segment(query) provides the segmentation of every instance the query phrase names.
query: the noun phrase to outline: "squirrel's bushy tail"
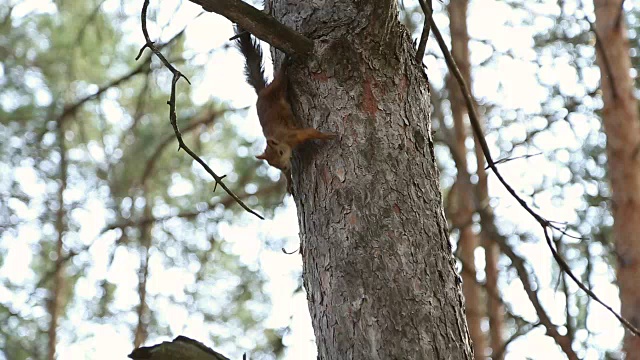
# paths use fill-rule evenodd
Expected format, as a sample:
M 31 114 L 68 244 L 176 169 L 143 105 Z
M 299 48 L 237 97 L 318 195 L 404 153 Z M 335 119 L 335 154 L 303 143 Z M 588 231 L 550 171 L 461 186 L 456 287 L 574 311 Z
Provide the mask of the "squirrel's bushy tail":
M 236 45 L 245 58 L 245 73 L 248 83 L 255 89 L 256 93 L 260 93 L 260 91 L 266 87 L 266 82 L 264 74 L 263 59 L 262 51 L 256 39 L 252 37 L 249 33 L 244 31 L 240 26 L 236 25 L 235 28 L 235 33 L 240 36 L 236 40 Z

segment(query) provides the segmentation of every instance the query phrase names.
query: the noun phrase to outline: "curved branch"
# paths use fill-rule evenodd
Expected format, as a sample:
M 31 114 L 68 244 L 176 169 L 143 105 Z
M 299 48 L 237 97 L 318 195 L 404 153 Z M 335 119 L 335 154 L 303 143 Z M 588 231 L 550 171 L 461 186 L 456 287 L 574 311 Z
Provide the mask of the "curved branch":
M 102 235 L 109 231 L 117 229 L 124 229 L 130 227 L 139 227 L 147 224 L 161 222 L 176 218 L 187 219 L 192 219 L 215 208 L 215 207 L 220 206 L 226 207 L 231 205 L 235 201 L 230 196 L 215 202 L 207 203 L 206 207 L 200 210 L 184 211 L 174 215 L 170 215 L 155 217 L 151 216 L 133 220 L 128 220 L 124 222 L 111 224 L 106 226 L 101 230 L 100 235 Z M 271 194 L 281 188 L 281 185 L 277 182 L 265 187 L 262 187 L 254 193 L 242 193 L 238 196 L 245 199 L 251 196 L 259 196 Z M 73 255 L 88 250 L 90 245 L 83 249 L 75 251 Z M 64 261 L 68 260 L 66 256 Z
M 151 72 L 152 68 L 151 63 L 151 57 L 147 58 L 136 67 L 126 74 L 110 81 L 110 82 L 99 87 L 97 91 L 82 98 L 73 103 L 65 105 L 62 112 L 57 117 L 55 121 L 63 124 L 67 122 L 75 112 L 79 110 L 85 103 L 98 98 L 104 93 L 110 89 L 118 86 L 133 78 L 137 75 Z M 174 42 L 183 35 L 184 30 L 182 30 L 169 40 L 161 45 L 157 46 L 157 49 L 160 50 Z M 140 55 L 135 60 L 139 59 Z
M 426 13 L 423 26 L 423 30 L 419 42 L 416 55 L 416 60 L 422 65 L 426 48 L 427 41 L 429 37 L 430 31 L 430 23 L 428 19 Z M 432 5 L 432 0 L 428 0 L 430 5 Z
M 214 12 L 225 17 L 260 39 L 289 55 L 298 55 L 303 56 L 312 52 L 314 44 L 312 40 L 306 37 L 281 23 L 271 16 L 240 0 L 189 0 L 192 2 L 201 6 L 205 11 Z
M 143 185 L 153 172 L 154 168 L 164 149 L 175 139 L 174 135 L 169 134 L 163 141 L 158 144 L 152 155 L 146 163 L 145 169 L 140 182 Z M 208 111 L 199 115 L 197 119 L 193 121 L 184 128 L 182 130 L 183 133 L 191 131 L 202 125 L 208 125 L 214 122 L 214 121 L 227 110 L 217 111 L 206 110 Z
M 515 269 L 523 285 L 523 287 L 537 314 L 540 322 L 545 327 L 547 335 L 554 339 L 569 359 L 580 359 L 573 350 L 571 344 L 571 340 L 568 336 L 560 334 L 548 315 L 541 303 L 537 292 L 532 285 L 532 281 L 525 266 L 525 260 L 516 254 L 510 246 L 509 247 L 504 238 L 498 236 L 495 239 L 503 253 L 507 255 Z
M 215 186 L 220 185 L 230 197 L 234 199 L 243 209 L 261 219 L 265 218 L 250 208 L 235 194 L 226 185 L 222 180 L 226 175 L 222 176 L 217 175 L 202 159 L 185 144 L 177 124 L 176 105 L 176 85 L 179 79 L 184 78 L 190 84 L 189 80 L 169 62 L 151 40 L 148 32 L 146 23 L 147 11 L 149 4 L 149 0 L 145 0 L 142 7 L 141 16 L 141 21 L 142 31 L 146 42 L 140 50 L 136 59 L 140 58 L 145 48 L 149 48 L 161 61 L 165 66 L 173 75 L 170 96 L 168 103 L 169 107 L 169 113 L 170 121 L 179 144 L 178 150 L 182 149 L 204 168 L 206 172 L 210 174 L 215 180 Z

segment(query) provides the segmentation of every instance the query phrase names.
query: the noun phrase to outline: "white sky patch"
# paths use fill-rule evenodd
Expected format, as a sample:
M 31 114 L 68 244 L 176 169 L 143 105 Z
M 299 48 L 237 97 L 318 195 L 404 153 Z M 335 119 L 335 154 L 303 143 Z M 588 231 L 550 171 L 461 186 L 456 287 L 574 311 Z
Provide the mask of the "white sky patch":
M 3 265 L 0 269 L 0 278 L 4 278 L 15 284 L 25 284 L 33 279 L 33 273 L 30 268 L 33 255 L 32 245 L 40 240 L 40 234 L 38 230 L 33 227 L 21 227 L 16 238 L 4 233 L 2 241 L 2 246 L 9 249 Z
M 172 183 L 169 187 L 168 192 L 169 197 L 178 197 L 187 195 L 193 193 L 194 188 L 192 182 L 188 180 L 183 178 L 176 174 L 172 178 Z

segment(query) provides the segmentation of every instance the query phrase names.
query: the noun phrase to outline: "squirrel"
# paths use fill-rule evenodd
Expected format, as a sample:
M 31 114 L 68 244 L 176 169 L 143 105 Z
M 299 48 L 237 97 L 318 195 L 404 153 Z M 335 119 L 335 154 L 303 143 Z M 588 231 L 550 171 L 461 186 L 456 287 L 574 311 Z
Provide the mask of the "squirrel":
M 262 50 L 256 40 L 247 32 L 240 27 L 236 25 L 235 30 L 237 47 L 245 58 L 245 74 L 247 81 L 255 90 L 258 96 L 256 107 L 259 119 L 266 141 L 266 148 L 261 155 L 256 156 L 257 159 L 266 160 L 269 165 L 279 169 L 285 174 L 287 181 L 287 190 L 292 193 L 291 166 L 292 149 L 309 140 L 315 139 L 324 140 L 335 138 L 336 134 L 321 132 L 314 128 L 300 128 L 296 126 L 295 119 L 287 95 L 287 68 L 291 58 L 287 58 L 276 73 L 271 83 L 267 84 L 264 74 Z

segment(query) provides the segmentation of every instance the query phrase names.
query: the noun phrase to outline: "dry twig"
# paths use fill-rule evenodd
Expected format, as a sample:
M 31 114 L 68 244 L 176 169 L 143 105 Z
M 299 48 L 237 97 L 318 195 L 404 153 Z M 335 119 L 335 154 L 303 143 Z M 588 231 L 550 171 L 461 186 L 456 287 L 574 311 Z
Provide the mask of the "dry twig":
M 139 59 L 145 49 L 148 48 L 158 57 L 165 66 L 173 75 L 169 102 L 168 100 L 170 121 L 179 144 L 178 150 L 182 149 L 204 168 L 206 172 L 210 174 L 215 179 L 216 187 L 219 184 L 243 209 L 261 219 L 265 218 L 250 208 L 236 195 L 226 186 L 222 180 L 225 176 L 219 176 L 196 154 L 185 144 L 177 124 L 176 105 L 176 85 L 179 79 L 184 78 L 190 84 L 189 80 L 168 61 L 151 40 L 147 28 L 146 19 L 149 0 L 145 0 L 142 7 L 141 16 L 141 24 L 146 43 L 142 46 L 136 59 Z

